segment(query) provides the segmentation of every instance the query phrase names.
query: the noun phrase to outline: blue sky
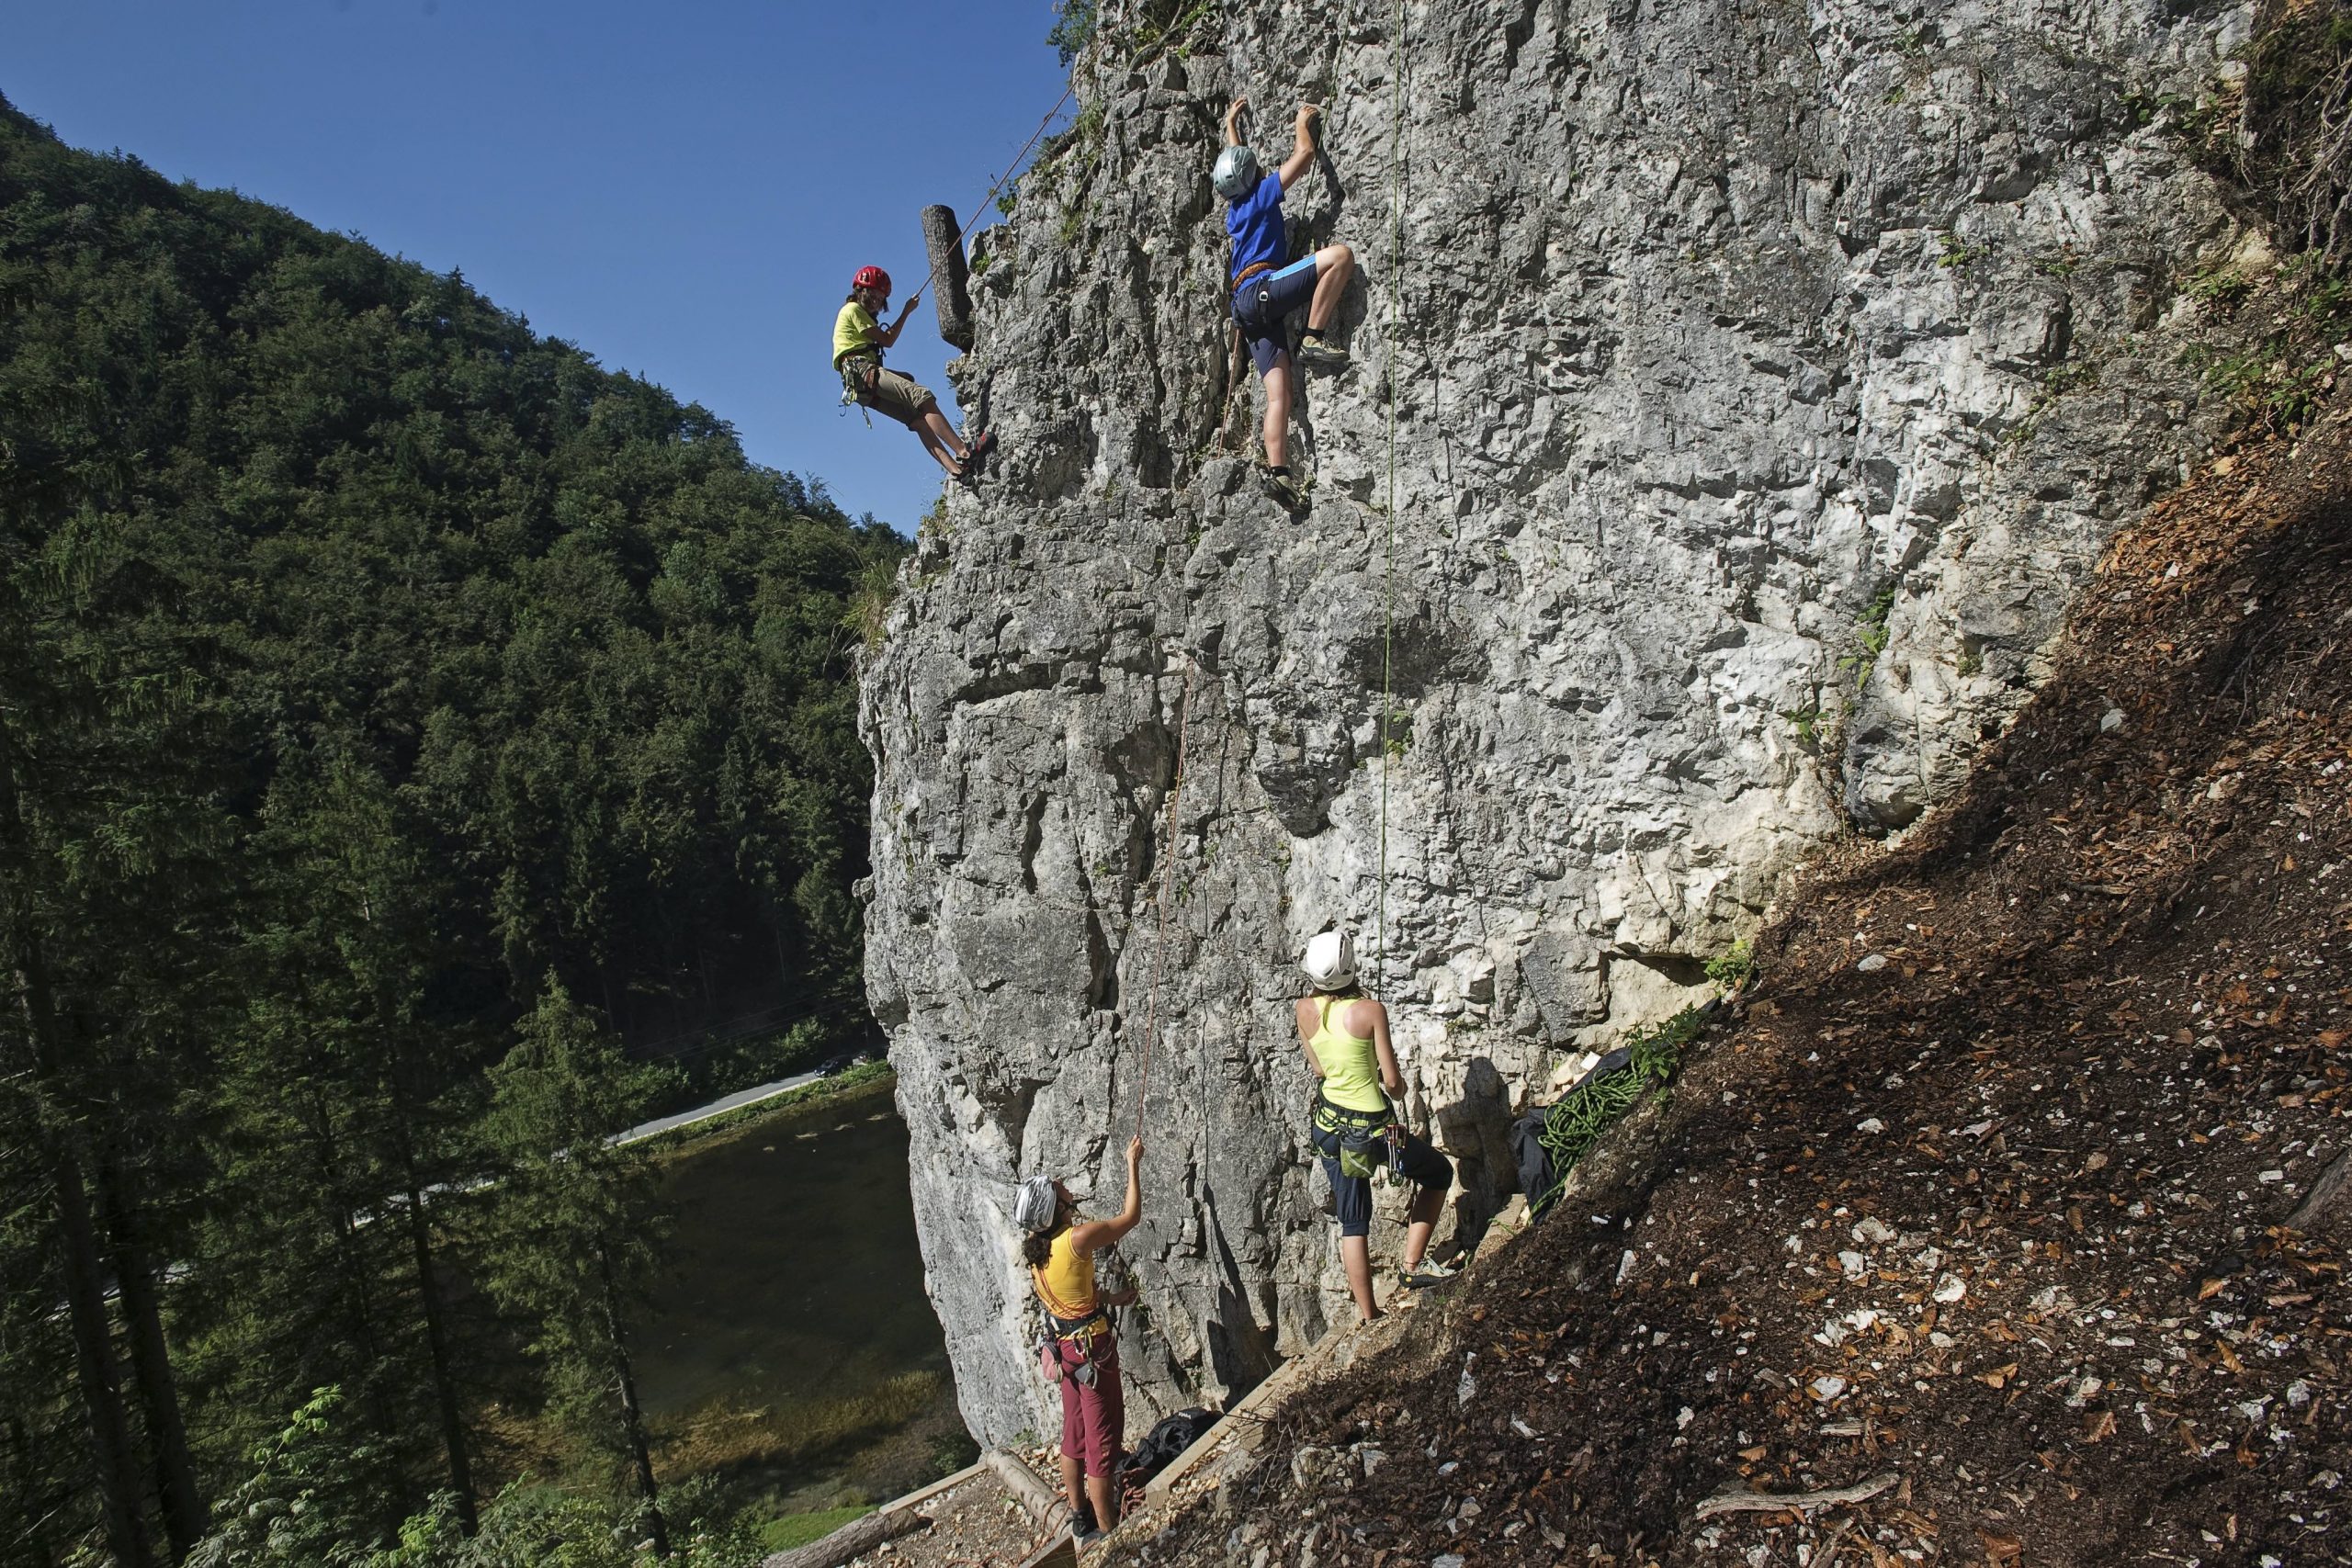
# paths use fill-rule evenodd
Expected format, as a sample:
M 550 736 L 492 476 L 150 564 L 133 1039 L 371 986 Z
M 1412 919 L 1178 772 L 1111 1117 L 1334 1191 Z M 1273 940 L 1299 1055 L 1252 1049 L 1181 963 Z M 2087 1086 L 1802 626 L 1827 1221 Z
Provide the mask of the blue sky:
M 235 189 L 469 281 L 503 308 L 732 422 L 752 458 L 823 480 L 842 505 L 910 529 L 938 491 L 939 472 L 910 434 L 840 409 L 829 361 L 831 322 L 856 266 L 872 260 L 894 274 L 900 303 L 926 268 L 917 214 L 941 201 L 967 219 L 1063 90 L 1049 0 L 958 6 L 918 0 L 878 6 L 690 0 L 667 5 L 571 0 L 0 0 L 0 93 L 76 147 L 129 152 L 170 177 Z M 891 361 L 953 401 L 928 298 Z

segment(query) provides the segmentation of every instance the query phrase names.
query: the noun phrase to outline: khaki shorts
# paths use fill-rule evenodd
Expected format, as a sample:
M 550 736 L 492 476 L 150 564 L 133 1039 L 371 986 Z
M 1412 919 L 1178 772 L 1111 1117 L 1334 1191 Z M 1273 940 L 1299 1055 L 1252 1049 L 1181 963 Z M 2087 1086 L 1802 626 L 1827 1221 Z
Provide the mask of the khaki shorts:
M 863 368 L 858 361 L 846 362 L 843 369 L 853 377 L 853 388 L 861 405 L 872 408 L 910 428 L 916 427 L 925 414 L 938 407 L 935 395 L 903 374 L 883 366 L 875 369 L 870 384 L 857 372 Z

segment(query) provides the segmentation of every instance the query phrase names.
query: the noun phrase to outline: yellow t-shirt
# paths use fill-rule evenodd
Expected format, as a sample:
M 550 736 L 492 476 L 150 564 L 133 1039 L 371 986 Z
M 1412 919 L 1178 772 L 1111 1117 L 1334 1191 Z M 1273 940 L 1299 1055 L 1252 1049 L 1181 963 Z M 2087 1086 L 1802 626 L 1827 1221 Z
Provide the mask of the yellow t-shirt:
M 1375 1042 L 1351 1035 L 1343 1025 L 1346 1010 L 1357 998 L 1318 998 L 1318 1028 L 1308 1043 L 1323 1070 L 1322 1094 L 1330 1104 L 1350 1111 L 1377 1113 L 1389 1108 L 1381 1086 Z
M 1033 1280 L 1047 1311 L 1066 1321 L 1090 1316 L 1098 1307 L 1091 1257 L 1079 1252 L 1071 1243 L 1075 1222 L 1052 1238 L 1047 1263 L 1033 1271 Z
M 858 350 L 871 349 L 878 355 L 882 351 L 876 341 L 880 332 L 876 317 L 856 300 L 850 300 L 843 305 L 837 316 L 833 340 L 833 362 L 837 369 L 844 355 Z

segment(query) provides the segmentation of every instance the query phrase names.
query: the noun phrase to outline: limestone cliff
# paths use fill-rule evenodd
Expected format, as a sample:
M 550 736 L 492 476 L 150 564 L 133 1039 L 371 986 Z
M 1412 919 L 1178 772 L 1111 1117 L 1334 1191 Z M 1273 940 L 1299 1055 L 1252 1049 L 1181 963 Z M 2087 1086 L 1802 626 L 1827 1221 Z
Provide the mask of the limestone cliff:
M 899 1070 L 926 1265 L 973 1430 L 991 1441 L 1043 1422 L 1008 1212 L 1017 1175 L 1057 1171 L 1114 1202 L 1144 1064 L 1158 871 L 1173 852 L 1160 1036 L 1147 1095 L 1148 1219 L 1126 1248 L 1145 1294 L 1122 1334 L 1136 1413 L 1248 1383 L 1343 1310 L 1322 1178 L 1302 1153 L 1308 1077 L 1287 1029 L 1295 953 L 1315 931 L 1345 922 L 1378 950 L 1413 1101 L 1456 1159 L 1473 1221 L 1510 1185 L 1501 1128 L 1567 1051 L 1687 996 L 1702 961 L 1755 925 L 1783 870 L 1848 826 L 1900 828 L 1946 788 L 2035 684 L 2065 606 L 2112 525 L 2173 480 L 2206 433 L 2182 351 L 2186 279 L 2240 236 L 2165 118 L 2219 72 L 2247 19 L 2240 7 L 2149 0 L 1904 4 L 1464 0 L 1391 6 L 1225 8 L 1147 46 L 1173 6 L 1106 5 L 1102 39 L 1079 65 L 1080 121 L 1022 182 L 1016 213 L 974 255 L 976 342 L 956 387 L 1005 442 L 998 475 L 931 518 L 864 686 L 864 729 L 877 763 L 867 984 Z M 1260 390 L 1227 362 L 1221 212 L 1207 182 L 1224 107 L 1239 92 L 1261 111 L 1252 141 L 1276 160 L 1300 97 L 1328 104 L 1321 160 L 1289 195 L 1292 244 L 1350 243 L 1363 272 L 1341 315 L 1355 366 L 1305 383 L 1294 428 L 1313 504 L 1294 518 L 1250 482 Z M 1172 850 L 1161 829 L 1189 679 L 1189 750 Z

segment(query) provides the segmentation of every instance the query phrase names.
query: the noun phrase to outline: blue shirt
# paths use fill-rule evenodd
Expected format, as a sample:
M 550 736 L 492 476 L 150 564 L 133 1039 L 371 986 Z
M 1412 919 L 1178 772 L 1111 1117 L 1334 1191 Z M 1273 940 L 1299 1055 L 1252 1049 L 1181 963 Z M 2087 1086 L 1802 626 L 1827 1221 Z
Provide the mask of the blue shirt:
M 1278 174 L 1267 174 L 1253 192 L 1228 206 L 1226 220 L 1231 242 L 1231 276 L 1238 276 L 1246 268 L 1261 263 L 1271 266 L 1281 265 L 1285 236 L 1281 207 L 1284 190 Z

